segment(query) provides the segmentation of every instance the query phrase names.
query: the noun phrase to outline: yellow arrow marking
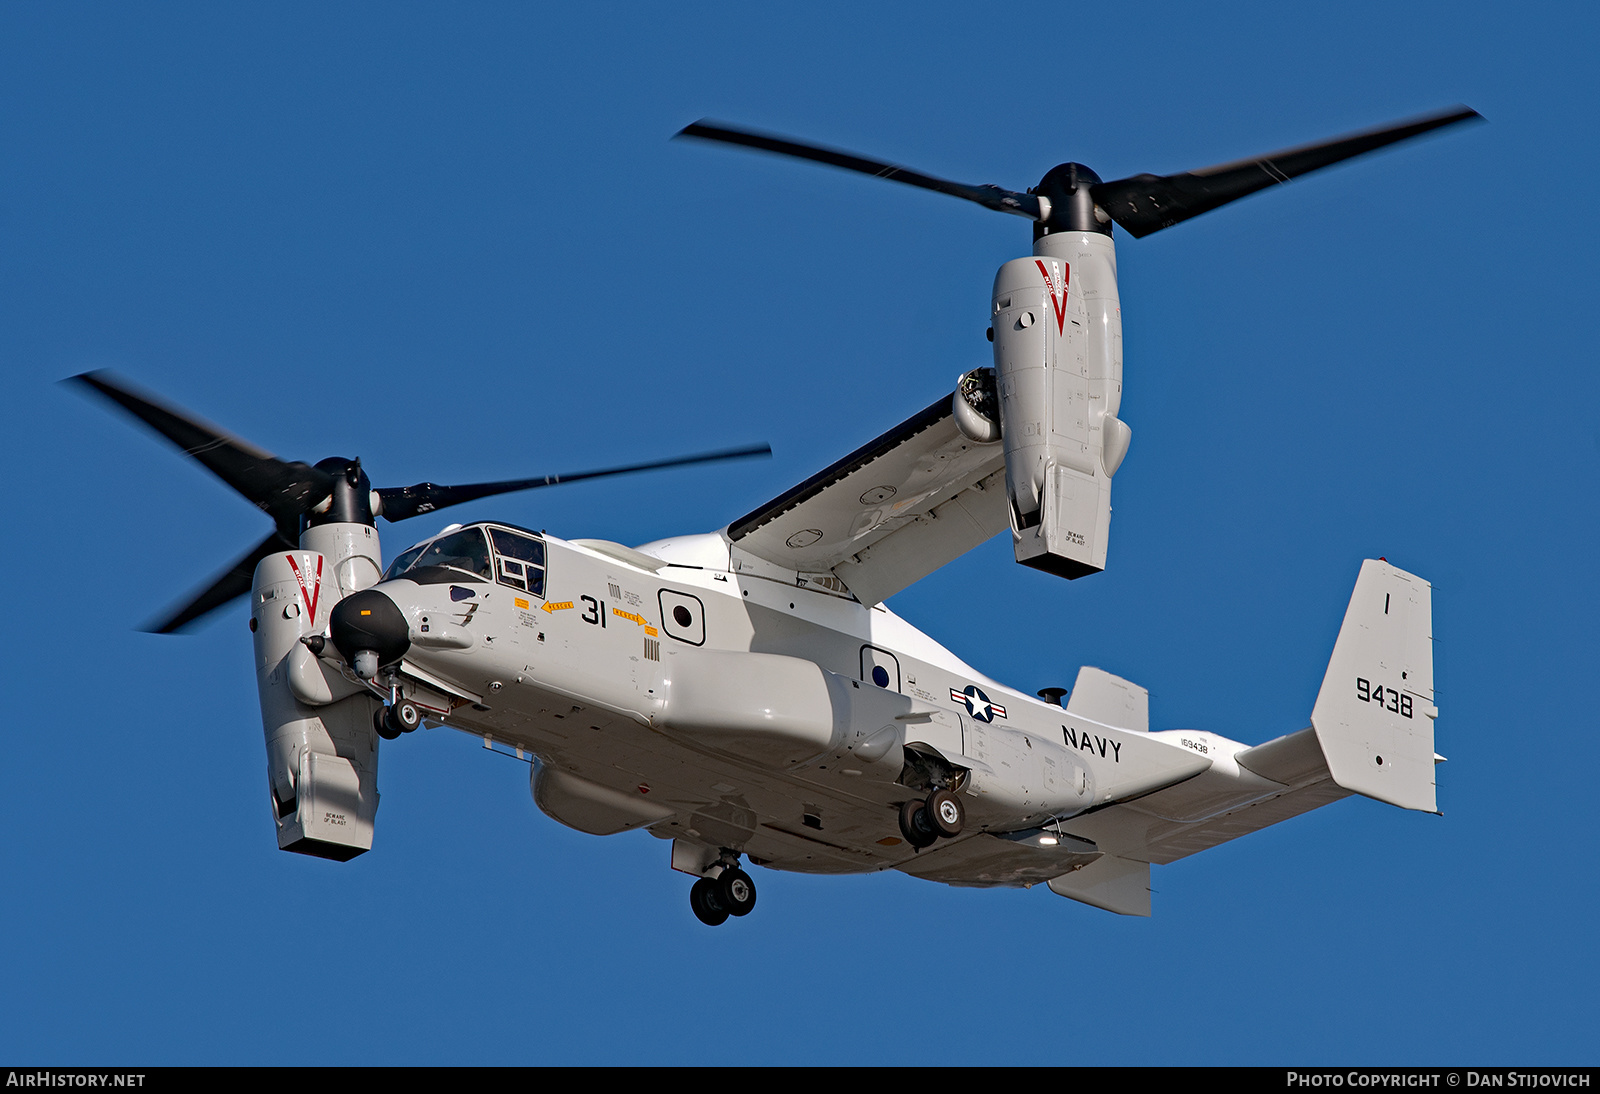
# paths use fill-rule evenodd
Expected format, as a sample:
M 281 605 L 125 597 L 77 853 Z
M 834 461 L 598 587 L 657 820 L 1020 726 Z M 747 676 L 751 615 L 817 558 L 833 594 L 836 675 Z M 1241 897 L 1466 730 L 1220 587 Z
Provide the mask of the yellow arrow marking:
M 658 635 L 658 630 L 647 621 L 642 615 L 626 612 L 618 608 L 612 609 L 614 615 L 632 621 L 645 628 L 647 634 L 653 637 Z
M 561 602 L 547 602 L 542 605 L 542 610 L 548 613 L 553 613 L 560 610 L 570 609 L 574 607 L 574 603 L 569 601 Z

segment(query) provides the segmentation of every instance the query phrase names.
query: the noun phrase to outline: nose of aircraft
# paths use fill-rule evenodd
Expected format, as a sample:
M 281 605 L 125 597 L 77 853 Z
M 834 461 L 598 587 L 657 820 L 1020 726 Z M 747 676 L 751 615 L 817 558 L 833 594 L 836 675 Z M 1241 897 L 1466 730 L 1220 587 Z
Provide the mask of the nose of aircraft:
M 330 627 L 333 644 L 363 679 L 371 679 L 380 667 L 398 662 L 410 646 L 409 625 L 403 613 L 389 596 L 374 589 L 367 589 L 345 598 L 334 607 L 330 617 Z

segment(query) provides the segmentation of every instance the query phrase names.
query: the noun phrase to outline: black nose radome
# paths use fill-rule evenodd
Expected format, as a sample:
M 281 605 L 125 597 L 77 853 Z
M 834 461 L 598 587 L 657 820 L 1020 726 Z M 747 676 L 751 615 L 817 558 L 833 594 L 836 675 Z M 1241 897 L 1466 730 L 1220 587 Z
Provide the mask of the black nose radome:
M 355 593 L 339 602 L 331 613 L 330 626 L 333 643 L 346 660 L 366 679 L 373 674 L 362 669 L 396 664 L 410 647 L 408 622 L 394 601 L 382 592 L 370 589 Z

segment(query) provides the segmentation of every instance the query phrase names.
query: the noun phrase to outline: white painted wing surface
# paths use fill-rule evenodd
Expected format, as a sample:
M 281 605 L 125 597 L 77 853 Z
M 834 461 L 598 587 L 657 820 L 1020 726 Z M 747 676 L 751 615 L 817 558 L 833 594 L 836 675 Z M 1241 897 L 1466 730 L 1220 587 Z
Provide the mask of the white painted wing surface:
M 954 421 L 951 397 L 946 397 L 729 526 L 727 533 L 735 548 L 782 567 L 804 573 L 834 573 L 862 603 L 875 605 L 1009 527 L 1004 476 L 1004 452 L 1000 443 L 976 443 L 961 433 Z

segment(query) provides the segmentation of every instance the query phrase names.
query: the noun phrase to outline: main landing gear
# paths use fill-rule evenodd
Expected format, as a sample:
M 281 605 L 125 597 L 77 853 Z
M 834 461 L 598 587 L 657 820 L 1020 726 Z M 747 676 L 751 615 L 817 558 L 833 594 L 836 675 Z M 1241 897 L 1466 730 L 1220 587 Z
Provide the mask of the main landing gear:
M 902 835 L 912 847 L 919 849 L 931 846 L 937 839 L 954 837 L 961 832 L 964 822 L 964 808 L 959 798 L 949 790 L 940 788 L 933 791 L 925 801 L 911 800 L 904 803 L 900 809 L 899 822 Z
M 730 862 L 725 862 L 721 871 L 716 877 L 702 877 L 695 882 L 690 891 L 690 902 L 693 912 L 700 921 L 710 926 L 720 925 L 731 916 L 740 917 L 749 914 L 756 902 L 756 891 L 753 881 L 737 864 L 736 854 Z

